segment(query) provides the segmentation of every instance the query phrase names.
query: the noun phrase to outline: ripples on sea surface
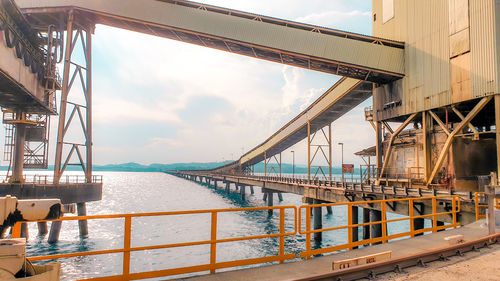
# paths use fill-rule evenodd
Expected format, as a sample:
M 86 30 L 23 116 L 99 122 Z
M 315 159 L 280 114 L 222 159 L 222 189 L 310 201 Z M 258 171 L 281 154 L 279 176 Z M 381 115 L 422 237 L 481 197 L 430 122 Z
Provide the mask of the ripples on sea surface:
M 254 207 L 265 206 L 260 188 L 255 187 L 255 194 L 251 195 L 248 187 L 246 191 L 246 201 L 242 201 L 238 192 L 234 192 L 234 185 L 230 185 L 233 192 L 227 195 L 221 186 L 218 190 L 203 185 L 162 173 L 97 172 L 104 176 L 103 200 L 96 202 L 87 203 L 87 215 L 98 215 L 171 211 Z M 123 248 L 124 219 L 105 219 L 101 220 L 89 220 L 89 236 L 84 238 L 79 237 L 77 221 L 63 222 L 59 242 L 51 245 L 46 242 L 46 238 L 37 237 L 36 223 L 30 223 L 29 228 L 31 234 L 27 247 L 27 256 L 35 256 L 119 248 Z M 132 223 L 132 247 L 206 240 L 210 240 L 210 214 L 133 218 Z M 140 272 L 205 264 L 210 262 L 210 245 L 196 246 L 136 252 L 131 253 L 131 272 Z M 279 211 L 275 210 L 274 216 L 268 216 L 267 211 L 249 212 L 234 212 L 219 214 L 217 238 L 237 237 L 275 233 L 279 232 Z M 119 274 L 122 270 L 122 253 L 61 259 L 63 273 L 62 280 L 71 280 Z M 217 244 L 217 262 L 278 255 L 278 238 L 271 238 Z M 347 209 L 343 207 L 335 207 L 332 215 L 324 215 L 323 228 L 347 224 Z M 323 243 L 312 246 L 325 247 L 345 243 L 347 238 L 346 229 L 323 233 Z M 305 237 L 298 235 L 285 237 L 286 253 L 298 253 L 305 250 Z M 283 193 L 283 202 L 274 197 L 274 205 L 302 205 L 301 196 Z M 286 212 L 285 223 L 287 232 L 293 231 L 293 212 Z M 407 231 L 408 222 L 389 225 L 389 233 L 399 229 Z M 388 218 L 398 217 L 388 213 Z

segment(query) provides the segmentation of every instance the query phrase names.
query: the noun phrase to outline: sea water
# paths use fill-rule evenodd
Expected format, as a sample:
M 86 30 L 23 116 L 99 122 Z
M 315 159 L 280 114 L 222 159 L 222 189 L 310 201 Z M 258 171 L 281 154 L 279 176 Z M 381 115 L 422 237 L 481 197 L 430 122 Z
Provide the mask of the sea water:
M 194 210 L 241 208 L 266 206 L 261 189 L 255 186 L 253 195 L 246 189 L 246 200 L 242 200 L 238 191 L 231 185 L 231 193 L 227 195 L 222 185 L 218 189 L 183 179 L 164 173 L 104 172 L 99 172 L 104 178 L 102 201 L 86 203 L 88 215 L 99 215 Z M 47 237 L 37 237 L 36 223 L 29 223 L 30 235 L 27 246 L 27 256 L 36 256 L 122 248 L 124 243 L 124 218 L 88 220 L 89 232 L 88 237 L 79 237 L 77 221 L 63 221 L 59 242 L 52 244 L 47 244 Z M 210 214 L 133 218 L 131 235 L 132 247 L 210 240 Z M 131 257 L 131 272 L 142 272 L 206 264 L 210 262 L 210 245 L 201 245 L 188 247 L 132 252 Z M 217 235 L 219 239 L 279 233 L 279 211 L 275 210 L 272 216 L 266 211 L 229 212 L 218 214 Z M 70 258 L 56 260 L 62 263 L 62 281 L 121 274 L 123 253 Z M 217 262 L 278 255 L 279 243 L 278 238 L 267 238 L 217 244 Z M 347 224 L 347 208 L 343 206 L 333 207 L 333 213 L 329 214 L 323 209 L 323 228 Z M 321 243 L 312 243 L 312 248 L 327 247 L 347 243 L 347 229 L 337 231 L 325 232 Z M 293 235 L 285 238 L 285 253 L 297 254 L 305 250 L 305 235 Z M 283 202 L 279 201 L 275 194 L 274 206 L 303 206 L 301 195 L 283 193 Z M 388 225 L 389 234 L 408 230 L 408 220 Z M 286 211 L 285 228 L 287 232 L 294 232 L 294 216 L 292 211 Z M 399 215 L 388 214 L 388 218 L 395 218 Z M 301 221 L 304 229 L 304 215 Z

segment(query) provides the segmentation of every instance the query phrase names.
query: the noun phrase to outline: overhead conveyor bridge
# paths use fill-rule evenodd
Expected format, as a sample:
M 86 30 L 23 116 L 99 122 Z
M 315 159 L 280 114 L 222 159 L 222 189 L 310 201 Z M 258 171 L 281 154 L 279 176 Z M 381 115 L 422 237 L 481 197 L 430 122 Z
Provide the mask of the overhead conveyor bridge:
M 94 0 L 16 0 L 17 3 L 33 24 L 40 26 L 46 26 L 52 24 L 64 24 L 65 18 L 61 16 L 70 10 L 87 19 L 89 23 L 102 24 L 195 44 L 266 60 L 362 80 L 384 84 L 401 78 L 404 74 L 404 44 L 399 42 L 284 20 L 187 1 L 157 0 L 108 0 L 104 1 Z

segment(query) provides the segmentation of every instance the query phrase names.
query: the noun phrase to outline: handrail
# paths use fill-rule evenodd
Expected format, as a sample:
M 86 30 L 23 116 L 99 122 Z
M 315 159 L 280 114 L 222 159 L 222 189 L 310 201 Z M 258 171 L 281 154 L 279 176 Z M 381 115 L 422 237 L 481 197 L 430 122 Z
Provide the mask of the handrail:
M 485 197 L 485 192 L 475 192 L 474 195 L 475 210 L 476 216 L 476 221 L 487 217 L 485 216 L 487 215 L 481 214 L 481 210 L 482 208 L 487 209 L 489 205 L 485 204 L 480 204 L 480 196 Z M 500 200 L 497 198 L 495 198 L 495 205 L 496 209 L 500 209 Z
M 439 196 L 415 198 L 406 198 L 352 202 L 304 205 L 299 207 L 298 218 L 298 233 L 306 236 L 306 251 L 300 253 L 299 256 L 308 259 L 314 255 L 329 253 L 342 250 L 351 249 L 357 246 L 380 242 L 385 243 L 389 240 L 408 236 L 413 237 L 418 234 L 428 231 L 437 232 L 451 227 L 455 228 L 460 225 L 457 221 L 457 215 L 460 211 L 460 196 L 456 195 L 443 196 Z M 329 207 L 332 206 L 348 206 L 348 221 L 347 225 L 311 230 L 311 208 Z M 327 231 L 341 230 L 342 229 L 348 229 L 348 242 L 340 245 L 317 249 L 311 249 L 311 234 L 316 233 L 321 233 Z M 353 216 L 351 206 L 367 205 L 365 204 L 379 204 L 382 215 L 381 220 L 373 222 L 351 224 Z M 376 225 L 380 223 L 382 230 L 382 236 L 358 241 L 353 241 L 352 231 L 358 227 Z M 391 202 L 408 202 L 408 208 L 409 212 L 408 217 L 393 219 L 386 219 L 386 205 Z M 387 232 L 387 224 L 393 222 L 409 220 L 411 231 L 388 235 Z M 414 201 L 432 200 L 432 211 L 430 214 L 414 215 Z M 415 230 L 413 219 L 422 218 L 428 218 L 432 217 L 432 227 Z M 437 199 L 447 199 L 451 200 L 452 207 L 450 211 L 437 212 Z M 443 215 L 452 215 L 452 223 L 448 225 L 437 226 L 437 217 Z M 302 230 L 302 209 L 305 209 L 305 231 Z
M 148 213 L 102 215 L 71 217 L 64 217 L 55 221 L 64 221 L 110 219 L 124 219 L 124 243 L 123 248 L 91 251 L 76 253 L 67 253 L 45 256 L 29 257 L 29 261 L 40 261 L 84 256 L 123 253 L 123 270 L 121 275 L 84 279 L 85 280 L 131 280 L 170 276 L 204 271 L 208 271 L 213 275 L 218 269 L 274 262 L 284 263 L 283 262 L 298 257 L 308 259 L 315 255 L 329 253 L 342 250 L 351 250 L 358 246 L 373 243 L 385 243 L 392 239 L 404 237 L 411 237 L 429 231 L 435 232 L 459 226 L 457 219 L 461 209 L 460 195 L 443 195 L 437 196 L 414 198 L 402 198 L 353 202 L 292 206 L 257 207 L 233 209 L 195 210 Z M 142 217 L 177 216 L 178 215 L 210 214 L 210 239 L 206 240 L 136 247 L 132 247 L 132 219 Z M 199 265 L 143 272 L 130 272 L 131 264 L 130 257 L 132 252 L 194 246 L 199 245 L 210 245 L 210 255 L 209 262 Z M 279 228 L 275 233 L 227 238 L 217 238 L 219 213 L 258 211 L 266 210 L 279 210 Z M 223 243 L 268 238 L 279 238 L 279 250 L 277 255 L 220 262 L 217 262 L 217 245 Z M 344 206 L 348 208 L 348 221 L 346 225 L 317 229 L 311 229 L 311 208 L 329 207 L 327 206 Z M 347 229 L 347 243 L 318 249 L 312 249 L 311 242 L 311 234 L 344 229 Z M 382 213 L 380 221 L 361 223 L 353 222 L 352 206 L 364 207 L 370 204 L 369 208 L 377 208 L 377 203 Z M 353 237 L 353 231 L 359 227 L 371 226 L 374 225 L 381 225 L 381 236 L 373 238 L 355 241 Z M 305 251 L 296 254 L 295 252 L 285 253 L 285 237 L 305 234 Z M 392 219 L 386 219 L 386 207 L 397 204 L 407 203 L 408 211 L 408 217 Z M 388 234 L 388 223 L 409 220 L 410 230 L 392 234 Z M 415 214 L 413 207 L 425 200 L 431 200 L 432 211 L 428 213 Z M 427 228 L 415 229 L 414 219 L 427 218 L 432 219 L 432 226 Z M 293 211 L 293 228 L 287 232 L 285 228 L 285 211 Z M 444 225 L 438 225 L 438 216 L 449 216 L 452 224 Z M 19 221 L 12 230 L 12 238 L 20 237 L 21 224 Z M 303 229 L 302 214 L 303 208 L 305 212 L 305 229 Z M 439 202 L 448 201 L 443 207 Z
M 54 221 L 87 220 L 120 218 L 124 219 L 124 244 L 123 248 L 117 249 L 103 250 L 32 257 L 28 258 L 31 261 L 38 261 L 58 259 L 82 256 L 101 255 L 106 254 L 123 253 L 123 271 L 121 275 L 84 279 L 85 280 L 132 280 L 167 276 L 205 271 L 210 271 L 210 273 L 215 273 L 217 269 L 240 266 L 250 265 L 277 261 L 282 263 L 286 260 L 295 259 L 296 255 L 293 253 L 285 253 L 285 237 L 297 234 L 297 206 L 275 206 L 273 207 L 261 207 L 230 209 L 197 210 L 150 213 L 128 214 L 104 215 L 69 217 L 64 217 Z M 140 217 L 191 215 L 194 214 L 211 214 L 211 236 L 209 240 L 187 242 L 137 247 L 131 247 L 131 241 L 132 219 Z M 210 259 L 209 263 L 200 265 L 155 271 L 132 273 L 130 271 L 130 256 L 132 252 L 192 246 L 199 245 L 210 245 Z M 269 234 L 227 238 L 221 239 L 217 237 L 217 226 L 218 214 L 232 212 L 264 211 L 267 210 L 279 210 L 279 232 Z M 279 238 L 279 255 L 222 262 L 217 262 L 217 244 L 223 243 L 258 239 L 275 238 Z M 293 231 L 285 232 L 285 211 L 293 210 Z M 19 237 L 20 231 L 21 223 L 17 223 L 13 229 L 13 233 L 12 237 Z

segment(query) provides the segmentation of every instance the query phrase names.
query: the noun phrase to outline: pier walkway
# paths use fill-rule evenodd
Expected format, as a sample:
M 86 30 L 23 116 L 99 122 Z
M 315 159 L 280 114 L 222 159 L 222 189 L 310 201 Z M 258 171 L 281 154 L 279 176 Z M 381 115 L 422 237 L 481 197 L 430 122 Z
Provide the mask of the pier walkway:
M 448 241 L 444 240 L 445 237 L 456 235 L 463 235 L 465 243 L 488 236 L 488 229 L 483 220 L 471 224 L 457 229 L 449 230 L 373 246 L 358 249 L 306 260 L 281 264 L 244 269 L 227 272 L 223 272 L 210 275 L 186 278 L 181 280 L 201 281 L 206 280 L 216 281 L 261 280 L 334 280 L 341 275 L 333 275 L 332 262 L 355 258 L 379 253 L 388 251 L 392 252 L 391 260 L 404 259 L 411 256 L 420 255 L 428 257 L 421 257 L 422 262 L 426 262 L 439 259 L 441 254 L 434 254 L 433 256 L 438 258 L 431 258 L 429 253 L 434 252 L 443 252 L 443 258 L 448 256 L 443 249 L 450 246 Z M 401 269 L 412 265 L 401 261 L 400 263 Z M 461 251 L 462 254 L 470 249 L 459 249 L 454 252 Z M 342 280 L 352 280 L 348 277 L 342 277 Z M 345 272 L 350 269 L 344 269 L 336 272 Z M 370 269 L 377 273 L 377 269 Z M 358 274 L 363 274 L 363 271 L 359 271 Z M 393 270 L 397 264 L 392 265 Z M 500 234 L 497 234 L 498 239 Z

